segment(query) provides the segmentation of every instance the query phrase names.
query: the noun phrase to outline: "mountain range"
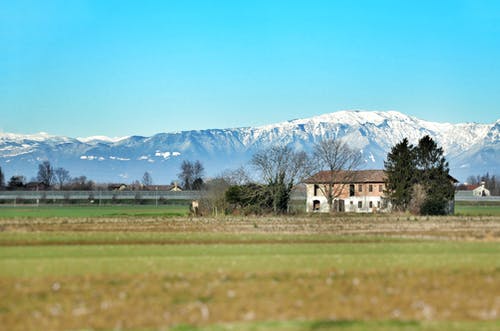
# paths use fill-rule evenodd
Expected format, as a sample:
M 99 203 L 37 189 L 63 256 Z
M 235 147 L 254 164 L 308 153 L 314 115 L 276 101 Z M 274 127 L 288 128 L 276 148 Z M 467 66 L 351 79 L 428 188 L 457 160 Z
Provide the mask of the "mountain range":
M 53 166 L 66 168 L 73 177 L 84 175 L 97 182 L 130 182 L 141 179 L 145 171 L 150 172 L 156 184 L 165 184 L 175 180 L 183 160 L 200 160 L 205 167 L 206 176 L 214 176 L 226 169 L 233 169 L 247 165 L 254 152 L 273 145 L 282 144 L 310 152 L 315 142 L 324 138 L 334 137 L 345 139 L 352 147 L 360 150 L 365 160 L 363 167 L 367 169 L 381 169 L 388 151 L 405 137 L 414 144 L 425 135 L 431 136 L 444 150 L 450 165 L 450 174 L 463 182 L 469 175 L 500 173 L 500 120 L 490 124 L 466 123 L 456 124 L 429 122 L 394 111 L 340 111 L 309 118 L 292 120 L 285 122 L 257 127 L 197 130 L 157 134 L 149 137 L 131 136 L 120 138 L 98 137 L 76 138 L 49 135 L 45 133 L 25 135 L 6 133 L 0 133 L 0 165 L 6 176 L 23 175 L 30 179 L 36 175 L 39 163 L 48 159 Z

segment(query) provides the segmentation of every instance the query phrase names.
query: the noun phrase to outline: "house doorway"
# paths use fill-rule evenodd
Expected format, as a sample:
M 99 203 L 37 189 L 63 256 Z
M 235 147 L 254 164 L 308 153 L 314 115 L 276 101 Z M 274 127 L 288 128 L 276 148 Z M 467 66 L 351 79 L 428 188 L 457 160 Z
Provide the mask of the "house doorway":
M 318 200 L 314 200 L 313 203 L 313 211 L 319 211 L 320 209 L 320 201 Z
M 341 199 L 339 200 L 335 200 L 334 203 L 334 211 L 343 212 L 345 212 L 345 201 Z

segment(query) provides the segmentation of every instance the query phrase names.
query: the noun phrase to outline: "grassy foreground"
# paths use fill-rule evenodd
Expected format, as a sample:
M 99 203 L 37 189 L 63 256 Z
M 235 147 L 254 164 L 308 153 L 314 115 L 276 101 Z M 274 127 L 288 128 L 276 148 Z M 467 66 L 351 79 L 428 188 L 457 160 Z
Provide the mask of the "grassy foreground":
M 500 218 L 409 218 L 401 217 L 321 218 L 267 218 L 203 219 L 143 217 L 76 219 L 0 219 L 0 325 L 6 330 L 288 330 L 405 330 L 409 331 L 446 330 L 499 330 L 500 300 Z

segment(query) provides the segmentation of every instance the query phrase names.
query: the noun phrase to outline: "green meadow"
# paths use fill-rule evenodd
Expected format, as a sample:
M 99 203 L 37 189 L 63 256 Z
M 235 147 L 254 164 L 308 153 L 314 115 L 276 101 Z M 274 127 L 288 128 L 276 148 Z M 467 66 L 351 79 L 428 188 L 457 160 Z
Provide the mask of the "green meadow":
M 38 206 L 34 205 L 26 205 L 20 204 L 16 206 L 8 205 L 0 205 L 0 218 L 40 218 L 63 217 L 77 218 L 94 217 L 172 217 L 185 216 L 189 214 L 189 207 L 186 203 L 180 204 L 166 205 L 161 204 L 157 206 L 153 205 L 117 204 L 89 205 L 43 204 Z M 500 202 L 466 202 L 458 201 L 455 206 L 455 214 L 459 216 L 500 216 Z M 299 213 L 303 212 L 303 202 L 294 202 L 294 209 Z
M 0 206 L 0 218 L 39 218 L 62 217 L 75 218 L 98 217 L 131 217 L 156 216 L 160 217 L 183 216 L 187 215 L 190 208 L 186 205 L 105 205 L 100 206 L 92 205 L 79 205 L 75 206 L 67 205 L 47 205 L 33 206 L 19 205 L 17 206 Z
M 455 208 L 455 214 L 459 215 L 468 216 L 500 216 L 500 202 L 457 202 Z
M 157 245 L 139 244 L 73 245 L 15 246 L 2 247 L 0 254 L 0 275 L 16 277 L 46 276 L 91 274 L 132 274 L 167 271 L 190 273 L 216 272 L 221 269 L 230 272 L 250 272 L 255 271 L 278 272 L 321 271 L 333 269 L 348 271 L 370 270 L 375 272 L 391 270 L 419 268 L 434 270 L 443 268 L 451 270 L 469 269 L 480 270 L 491 270 L 499 266 L 500 246 L 496 243 L 474 242 L 470 243 L 450 242 L 386 242 L 382 241 L 364 242 L 365 237 L 354 243 L 303 243 L 291 240 L 284 244 L 259 242 L 255 243 L 248 239 L 239 243 L 224 243 L 224 238 L 211 244 L 197 244 L 194 235 L 193 239 L 184 244 Z M 199 239 L 204 235 L 198 234 Z

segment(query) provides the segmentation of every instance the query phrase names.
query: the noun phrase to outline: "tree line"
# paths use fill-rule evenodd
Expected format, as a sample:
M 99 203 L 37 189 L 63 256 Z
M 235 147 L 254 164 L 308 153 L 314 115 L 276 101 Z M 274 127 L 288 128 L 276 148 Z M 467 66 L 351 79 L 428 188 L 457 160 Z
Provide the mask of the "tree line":
M 51 165 L 50 161 L 46 160 L 38 165 L 38 171 L 36 177 L 28 182 L 25 176 L 21 175 L 12 175 L 9 180 L 5 181 L 5 174 L 0 166 L 0 189 L 15 190 L 47 190 L 51 189 L 66 190 L 93 190 L 97 188 L 112 190 L 126 184 L 98 184 L 84 176 L 72 177 L 67 169 L 61 167 L 55 168 Z M 178 175 L 182 188 L 186 190 L 201 190 L 204 184 L 203 180 L 204 172 L 204 168 L 200 161 L 190 162 L 192 161 L 184 161 L 181 165 L 181 171 Z M 147 170 L 143 175 L 140 181 L 137 180 L 126 186 L 130 189 L 137 190 L 151 187 L 153 184 L 153 178 Z
M 55 168 L 51 165 L 50 161 L 46 160 L 39 164 L 37 175 L 31 181 L 27 181 L 25 176 L 21 175 L 12 175 L 8 181 L 5 180 L 5 175 L 0 166 L 0 189 L 15 190 L 50 190 L 54 189 L 61 190 L 89 191 L 97 189 L 109 190 L 113 190 L 120 186 L 120 184 L 99 184 L 89 179 L 84 175 L 80 176 L 72 177 L 67 169 L 61 167 Z M 138 190 L 153 184 L 151 173 L 145 172 L 141 181 L 136 181 L 128 186 L 131 189 Z
M 15 190 L 45 190 L 55 188 L 69 190 L 93 190 L 96 184 L 85 176 L 71 177 L 69 171 L 61 167 L 55 168 L 51 165 L 49 161 L 44 161 L 38 165 L 37 177 L 28 182 L 25 176 L 21 175 L 12 175 L 8 181 L 5 180 L 5 176 L 3 171 L 0 166 L 0 189 Z

